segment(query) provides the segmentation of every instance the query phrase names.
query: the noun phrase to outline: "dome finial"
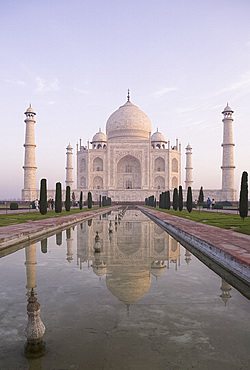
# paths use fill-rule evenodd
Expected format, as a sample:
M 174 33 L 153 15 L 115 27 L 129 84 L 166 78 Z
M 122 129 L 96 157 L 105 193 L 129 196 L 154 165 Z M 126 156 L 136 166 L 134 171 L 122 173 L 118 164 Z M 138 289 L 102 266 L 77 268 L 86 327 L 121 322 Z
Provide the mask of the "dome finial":
M 130 90 L 128 89 L 127 102 L 130 102 Z

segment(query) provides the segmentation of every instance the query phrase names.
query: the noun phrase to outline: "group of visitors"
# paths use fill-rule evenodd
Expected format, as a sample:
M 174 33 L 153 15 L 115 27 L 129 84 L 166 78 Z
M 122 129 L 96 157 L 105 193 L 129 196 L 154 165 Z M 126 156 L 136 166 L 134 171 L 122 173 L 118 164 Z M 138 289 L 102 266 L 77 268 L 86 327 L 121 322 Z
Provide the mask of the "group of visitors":
M 211 205 L 212 209 L 214 209 L 215 203 L 214 197 L 212 200 L 208 197 L 206 202 L 207 206 L 207 210 L 208 208 L 209 210 Z M 198 203 L 197 199 L 196 198 L 195 201 L 196 202 L 194 202 L 197 207 Z
M 50 198 L 48 202 L 48 208 L 51 210 L 55 209 L 54 208 L 54 201 L 52 197 L 52 199 Z M 39 210 L 39 202 L 37 198 L 34 202 L 35 208 L 37 210 Z
M 54 201 L 52 197 L 52 199 L 50 198 L 48 202 L 48 208 L 53 210 L 54 208 Z
M 214 209 L 215 203 L 214 197 L 211 202 L 211 200 L 208 196 L 207 201 L 207 209 L 211 209 L 210 208 L 211 205 L 212 209 Z

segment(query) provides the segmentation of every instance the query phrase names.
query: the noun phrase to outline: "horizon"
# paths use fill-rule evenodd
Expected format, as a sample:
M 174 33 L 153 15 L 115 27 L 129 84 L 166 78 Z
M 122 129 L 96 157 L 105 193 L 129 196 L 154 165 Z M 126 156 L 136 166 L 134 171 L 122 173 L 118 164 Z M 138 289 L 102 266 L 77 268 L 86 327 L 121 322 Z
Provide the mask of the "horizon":
M 242 171 L 250 172 L 249 156 L 250 140 L 250 126 L 248 122 L 248 108 L 250 96 L 250 25 L 248 21 L 250 3 L 244 0 L 234 1 L 189 1 L 179 0 L 175 2 L 158 0 L 154 1 L 129 0 L 125 3 L 120 1 L 86 1 L 74 0 L 70 3 L 60 0 L 39 2 L 13 0 L 1 2 L 1 31 L 5 36 L 1 41 L 2 55 L 0 77 L 2 123 L 0 132 L 2 140 L 0 200 L 21 198 L 23 186 L 24 143 L 25 127 L 23 114 L 30 103 L 37 114 L 35 128 L 37 190 L 41 178 L 48 178 L 48 189 L 54 189 L 57 180 L 65 187 L 66 147 L 69 143 L 73 146 L 74 186 L 76 182 L 76 144 L 81 137 L 84 146 L 100 128 L 104 133 L 108 117 L 126 102 L 127 89 L 130 89 L 131 102 L 148 115 L 152 125 L 152 133 L 158 129 L 173 146 L 177 137 L 182 145 L 182 170 L 181 183 L 184 189 L 185 173 L 185 148 L 189 142 L 193 149 L 193 189 L 220 189 L 222 174 L 222 113 L 228 101 L 234 112 L 233 130 L 235 175 L 235 186 L 238 200 Z

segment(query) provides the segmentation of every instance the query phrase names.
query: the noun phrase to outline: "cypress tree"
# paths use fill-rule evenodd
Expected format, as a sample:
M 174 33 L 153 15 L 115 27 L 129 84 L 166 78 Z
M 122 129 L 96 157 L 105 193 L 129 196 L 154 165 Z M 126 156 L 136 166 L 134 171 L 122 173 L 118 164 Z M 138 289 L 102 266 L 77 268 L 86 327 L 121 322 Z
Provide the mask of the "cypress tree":
M 162 205 L 162 199 L 163 193 L 161 193 L 159 197 L 159 208 L 162 209 L 163 208 Z
M 156 203 L 157 205 L 156 201 L 156 198 L 154 198 L 154 208 L 156 208 Z
M 165 209 L 166 209 L 166 203 L 167 197 L 166 196 L 167 192 L 166 191 L 162 193 L 162 208 Z
M 68 213 L 70 210 L 70 186 L 67 186 L 66 189 L 66 196 L 65 205 L 65 209 Z
M 43 216 L 44 215 L 47 213 L 47 183 L 46 179 L 41 179 L 40 192 L 40 212 Z
M 76 193 L 72 192 L 72 206 L 75 206 L 75 194 Z
M 199 192 L 198 202 L 199 210 L 201 205 L 202 207 L 202 205 L 204 201 L 204 197 L 203 188 L 202 185 Z
M 183 207 L 183 197 L 182 186 L 179 186 L 179 211 L 182 211 Z
M 87 205 L 89 209 L 92 208 L 92 196 L 91 192 L 88 192 L 88 194 Z
M 62 197 L 61 184 L 62 183 L 58 182 L 56 184 L 56 189 L 55 206 L 55 212 L 57 213 L 61 213 L 62 211 Z
M 248 214 L 248 174 L 245 170 L 242 174 L 241 183 L 240 197 L 239 206 L 239 211 L 240 215 L 244 222 L 244 218 L 246 218 Z
M 106 196 L 103 196 L 102 199 L 102 206 L 107 206 L 107 201 Z
M 166 194 L 166 205 L 165 209 L 169 210 L 171 205 L 170 202 L 170 191 L 167 191 Z
M 102 207 L 102 198 L 100 194 L 99 199 L 99 207 Z
M 187 198 L 187 206 L 186 206 L 189 213 L 192 211 L 192 192 L 191 187 L 188 187 Z
M 177 188 L 174 188 L 173 199 L 173 209 L 176 211 L 178 208 L 178 192 Z
M 79 205 L 79 209 L 82 210 L 82 205 L 83 207 L 82 201 L 83 197 L 82 190 L 80 194 Z

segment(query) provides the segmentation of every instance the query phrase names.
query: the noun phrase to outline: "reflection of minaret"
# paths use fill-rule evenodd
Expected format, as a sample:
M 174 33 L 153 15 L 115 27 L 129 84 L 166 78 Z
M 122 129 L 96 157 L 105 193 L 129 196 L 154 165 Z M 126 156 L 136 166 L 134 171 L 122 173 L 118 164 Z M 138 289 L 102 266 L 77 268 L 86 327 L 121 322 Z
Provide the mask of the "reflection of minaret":
M 222 284 L 220 288 L 222 292 L 222 294 L 220 296 L 225 304 L 225 306 L 229 298 L 231 298 L 230 291 L 231 291 L 231 287 L 223 278 L 222 280 Z
M 67 260 L 70 264 L 71 263 L 73 259 L 72 255 L 73 257 L 73 230 L 74 229 L 70 228 L 66 230 L 66 235 L 67 239 L 66 237 L 67 245 Z
M 26 293 L 29 297 L 33 287 L 35 293 L 36 284 L 35 283 L 35 272 L 37 262 L 36 261 L 36 244 L 31 244 L 33 245 L 28 246 L 25 248 L 26 260 L 25 264 L 26 266 L 27 286 L 26 284 L 27 293 Z
M 191 260 L 191 252 L 189 252 L 186 248 L 185 256 L 185 260 L 187 264 L 189 264 Z
M 28 299 L 27 311 L 28 317 L 28 321 L 27 325 L 25 329 L 25 335 L 27 339 L 25 346 L 25 356 L 28 358 L 38 358 L 44 356 L 45 352 L 45 344 L 42 339 L 46 329 L 40 317 L 40 305 L 35 296 L 34 291 L 32 288 L 30 297 Z

